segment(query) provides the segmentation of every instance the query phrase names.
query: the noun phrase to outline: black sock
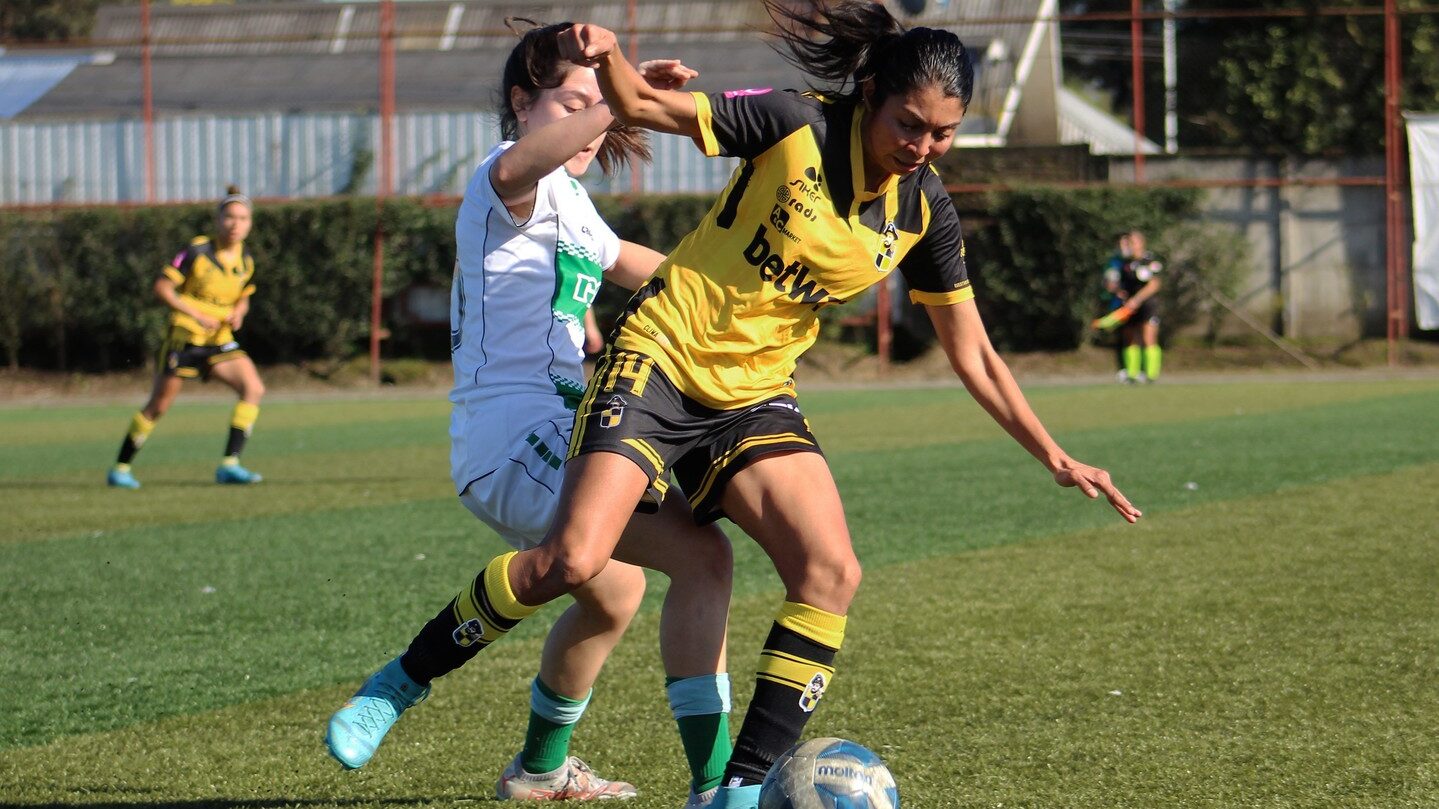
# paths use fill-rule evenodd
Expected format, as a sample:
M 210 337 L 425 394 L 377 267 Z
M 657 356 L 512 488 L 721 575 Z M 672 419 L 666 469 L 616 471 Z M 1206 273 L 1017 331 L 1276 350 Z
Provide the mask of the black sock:
M 424 626 L 401 657 L 400 662 L 406 673 L 419 684 L 423 685 L 460 667 L 487 646 L 500 638 L 537 608 L 519 603 L 510 588 L 507 571 L 509 561 L 516 553 L 509 552 L 492 560 L 461 593 Z
M 234 457 L 239 455 L 243 450 L 248 436 L 247 432 L 231 425 L 224 454 L 227 457 Z
M 798 742 L 808 721 L 834 674 L 833 662 L 843 636 L 845 618 L 801 604 L 786 602 L 764 645 L 757 674 L 756 687 L 722 782 L 732 786 L 760 783 L 776 759 Z
M 131 436 L 127 435 L 123 442 L 117 458 L 117 464 L 130 464 L 140 448 Z

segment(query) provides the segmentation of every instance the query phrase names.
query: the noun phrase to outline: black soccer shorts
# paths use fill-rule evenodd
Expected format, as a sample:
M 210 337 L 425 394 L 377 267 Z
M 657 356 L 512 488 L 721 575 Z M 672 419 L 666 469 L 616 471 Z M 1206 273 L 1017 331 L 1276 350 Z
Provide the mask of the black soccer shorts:
M 236 340 L 221 345 L 207 346 L 192 344 L 182 338 L 167 340 L 162 347 L 159 358 L 161 372 L 168 376 L 175 376 L 185 379 L 199 379 L 207 381 L 213 367 L 227 361 L 247 356 Z
M 736 473 L 763 455 L 789 451 L 822 452 L 793 396 L 781 395 L 745 408 L 715 411 L 683 395 L 647 355 L 611 349 L 597 365 L 577 413 L 568 457 L 595 452 L 613 452 L 631 459 L 647 473 L 650 483 L 636 510 L 648 513 L 656 511 L 669 486 L 670 473 L 687 496 L 698 524 L 706 524 L 725 516 L 719 503 L 726 485 Z

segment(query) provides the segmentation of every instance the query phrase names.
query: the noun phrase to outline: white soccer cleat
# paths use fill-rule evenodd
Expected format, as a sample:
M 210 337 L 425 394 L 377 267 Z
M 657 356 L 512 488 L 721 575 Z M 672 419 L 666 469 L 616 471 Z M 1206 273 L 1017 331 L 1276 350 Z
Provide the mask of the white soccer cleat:
M 714 802 L 719 789 L 717 785 L 703 792 L 696 793 L 691 789 L 688 800 L 683 809 L 704 809 L 711 806 Z
M 636 797 L 638 793 L 634 785 L 621 781 L 610 781 L 597 776 L 588 765 L 577 757 L 570 756 L 562 766 L 551 773 L 533 774 L 525 771 L 520 762 L 520 754 L 516 756 L 497 782 L 496 797 L 500 800 L 525 800 L 538 801 L 626 799 Z

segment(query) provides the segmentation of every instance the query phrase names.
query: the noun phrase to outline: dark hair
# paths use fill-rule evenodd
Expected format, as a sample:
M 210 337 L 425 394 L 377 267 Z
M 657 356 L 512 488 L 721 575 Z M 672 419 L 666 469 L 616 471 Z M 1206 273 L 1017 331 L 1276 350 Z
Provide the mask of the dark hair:
M 521 38 L 509 55 L 504 66 L 498 100 L 501 134 L 508 140 L 518 140 L 521 134 L 517 115 L 512 103 L 512 89 L 517 87 L 532 99 L 542 90 L 558 87 L 575 65 L 561 58 L 558 46 L 558 34 L 572 26 L 571 22 L 543 25 L 524 17 L 507 17 L 504 24 Z M 621 166 L 652 159 L 647 133 L 640 129 L 615 125 L 607 132 L 596 156 L 604 174 L 611 174 Z M 534 26 L 522 32 L 515 26 L 517 22 Z
M 973 95 L 974 71 L 967 49 L 956 35 L 946 30 L 923 27 L 907 29 L 880 3 L 867 0 L 846 0 L 831 6 L 818 4 L 812 13 L 796 11 L 776 0 L 764 0 L 767 11 L 778 27 L 781 56 L 808 75 L 838 87 L 813 87 L 817 91 L 843 95 L 857 101 L 862 99 L 861 82 L 874 80 L 873 104 L 879 105 L 891 95 L 901 94 L 920 87 L 935 85 L 947 96 L 959 98 L 966 110 Z

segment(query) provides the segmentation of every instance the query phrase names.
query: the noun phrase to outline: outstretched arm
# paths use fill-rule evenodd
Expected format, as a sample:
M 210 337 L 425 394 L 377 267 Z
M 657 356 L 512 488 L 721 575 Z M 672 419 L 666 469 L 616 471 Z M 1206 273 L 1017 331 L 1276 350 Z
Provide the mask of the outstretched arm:
M 1107 471 L 1081 463 L 1067 455 L 1051 437 L 1033 412 L 1005 364 L 990 343 L 974 301 L 969 300 L 959 303 L 926 307 L 953 369 L 979 404 L 1017 441 L 1049 470 L 1058 484 L 1065 487 L 1078 487 L 1087 497 L 1096 498 L 1102 493 L 1117 512 L 1130 523 L 1135 523 L 1142 514 L 1112 482 Z
M 584 108 L 585 101 L 576 97 L 561 101 L 573 109 L 572 114 L 525 134 L 492 164 L 490 174 L 491 185 L 506 205 L 520 205 L 530 200 L 539 181 L 572 158 L 606 132 L 616 121 L 605 102 Z M 640 64 L 638 72 L 628 68 L 645 87 L 678 88 L 699 74 L 676 60 L 649 60 Z
M 640 244 L 622 240 L 618 257 L 614 265 L 606 271 L 604 278 L 632 291 L 637 290 L 651 278 L 666 256 Z
M 579 111 L 527 133 L 495 160 L 490 169 L 490 179 L 495 191 L 506 204 L 517 204 L 532 196 L 538 181 L 574 157 L 583 149 L 602 135 L 615 122 L 607 105 L 599 104 Z
M 615 117 L 623 124 L 665 133 L 696 137 L 701 135 L 694 98 L 688 93 L 653 87 L 624 58 L 614 33 L 600 26 L 589 24 L 577 24 L 559 34 L 561 56 L 581 66 L 595 67 L 601 90 Z

